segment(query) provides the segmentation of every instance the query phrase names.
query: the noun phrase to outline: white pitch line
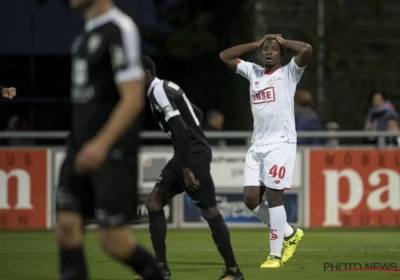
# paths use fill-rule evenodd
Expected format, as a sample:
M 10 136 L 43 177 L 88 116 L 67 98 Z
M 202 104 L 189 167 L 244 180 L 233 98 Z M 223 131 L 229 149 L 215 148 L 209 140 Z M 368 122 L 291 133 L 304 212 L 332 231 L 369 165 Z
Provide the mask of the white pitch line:
M 333 249 L 321 248 L 300 248 L 295 251 L 314 252 L 367 252 L 400 252 L 400 248 L 378 249 L 363 249 L 337 248 Z M 198 250 L 194 249 L 167 249 L 168 251 L 173 252 L 209 252 L 217 250 L 215 249 L 200 249 Z M 264 251 L 269 250 L 269 248 L 261 249 L 245 249 L 241 248 L 243 249 L 233 249 L 234 251 L 243 252 L 251 252 Z
M 312 252 L 396 252 L 396 253 L 400 252 L 400 248 L 377 249 L 373 249 L 341 248 L 336 248 L 332 249 L 324 248 L 300 248 L 295 251 Z M 29 250 L 8 250 L 0 249 L 0 254 L 21 253 L 51 253 L 55 251 Z M 175 248 L 167 249 L 168 252 L 215 252 L 216 250 L 215 248 L 201 249 L 173 249 Z M 238 248 L 233 251 L 242 252 L 252 252 L 269 251 L 269 248 L 261 249 L 254 249 Z M 93 251 L 92 249 L 88 252 Z

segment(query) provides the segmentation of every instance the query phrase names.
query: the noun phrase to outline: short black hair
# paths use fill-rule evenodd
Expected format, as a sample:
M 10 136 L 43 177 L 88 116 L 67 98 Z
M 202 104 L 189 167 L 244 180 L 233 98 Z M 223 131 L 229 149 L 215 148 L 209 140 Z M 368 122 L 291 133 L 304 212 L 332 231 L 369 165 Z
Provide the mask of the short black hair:
M 207 114 L 207 120 L 209 120 L 215 117 L 221 116 L 224 117 L 222 113 L 219 111 L 215 109 L 211 109 Z
M 146 55 L 142 55 L 142 64 L 145 71 L 148 70 L 150 71 L 151 75 L 156 76 L 156 67 L 154 62 L 150 57 Z

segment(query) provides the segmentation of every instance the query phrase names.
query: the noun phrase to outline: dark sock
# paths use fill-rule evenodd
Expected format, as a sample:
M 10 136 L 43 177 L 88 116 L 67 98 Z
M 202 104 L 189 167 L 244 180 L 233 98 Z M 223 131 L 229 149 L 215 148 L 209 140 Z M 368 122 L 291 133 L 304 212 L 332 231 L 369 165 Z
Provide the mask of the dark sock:
M 83 247 L 79 247 L 77 248 L 61 248 L 59 253 L 60 263 L 60 280 L 88 280 L 88 275 L 85 257 Z
M 151 237 L 153 248 L 155 252 L 156 260 L 159 263 L 164 263 L 167 267 L 166 254 L 166 242 L 167 226 L 167 222 L 165 217 L 164 210 L 160 210 L 155 212 L 149 212 L 149 229 Z
M 237 265 L 230 241 L 230 235 L 229 230 L 222 216 L 219 215 L 207 221 L 212 232 L 212 236 L 215 244 L 224 260 L 226 268 L 230 268 L 237 267 Z
M 125 263 L 138 273 L 142 277 L 147 280 L 164 280 L 164 277 L 157 263 L 150 253 L 140 245 L 137 245 L 131 256 Z

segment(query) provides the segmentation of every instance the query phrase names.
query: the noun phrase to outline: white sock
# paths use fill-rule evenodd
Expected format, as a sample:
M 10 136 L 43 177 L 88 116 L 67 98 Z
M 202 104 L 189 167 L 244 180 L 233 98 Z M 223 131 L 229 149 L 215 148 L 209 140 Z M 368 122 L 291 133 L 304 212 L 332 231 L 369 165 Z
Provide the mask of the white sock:
M 281 257 L 283 245 L 284 233 L 287 222 L 287 218 L 285 209 L 283 205 L 277 207 L 269 208 L 270 218 L 270 251 L 271 249 L 270 255 Z
M 257 217 L 269 227 L 270 227 L 270 215 L 269 211 L 268 204 L 265 200 L 262 200 L 261 204 L 251 211 L 257 216 Z M 284 232 L 284 236 L 285 238 L 290 236 L 294 233 L 294 229 L 287 223 L 286 223 Z
M 252 211 L 259 219 L 267 225 L 269 226 L 270 222 L 270 217 L 268 205 L 266 201 L 264 200 L 262 200 L 260 205 L 258 206 L 254 209 Z
M 286 238 L 290 236 L 294 233 L 294 231 L 293 227 L 288 224 L 287 222 L 285 228 L 284 233 L 284 237 Z

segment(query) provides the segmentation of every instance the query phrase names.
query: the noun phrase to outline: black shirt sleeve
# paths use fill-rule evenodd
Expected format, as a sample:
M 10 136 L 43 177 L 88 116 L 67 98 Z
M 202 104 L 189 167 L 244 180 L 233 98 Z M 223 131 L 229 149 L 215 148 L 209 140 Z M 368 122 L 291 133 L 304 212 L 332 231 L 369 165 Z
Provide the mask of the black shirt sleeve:
M 116 24 L 113 29 L 110 36 L 109 48 L 110 56 L 114 74 L 114 79 L 116 84 L 137 80 L 141 80 L 144 76 L 141 60 L 140 37 L 137 27 L 133 21 L 124 21 L 124 23 Z
M 190 148 L 190 134 L 186 125 L 182 118 L 175 101 L 169 98 L 168 97 L 161 83 L 160 85 L 154 88 L 154 96 L 156 101 L 162 110 L 165 120 L 170 127 L 173 135 L 177 143 L 177 151 L 181 158 L 183 167 L 190 168 L 191 163 L 190 158 L 191 149 Z
M 180 115 L 175 115 L 177 116 L 171 117 L 168 121 L 168 123 L 176 139 L 178 145 L 177 145 L 179 150 L 178 152 L 181 157 L 183 167 L 190 168 L 191 168 L 191 163 L 190 152 L 191 154 L 190 145 L 190 135 L 185 124 Z

